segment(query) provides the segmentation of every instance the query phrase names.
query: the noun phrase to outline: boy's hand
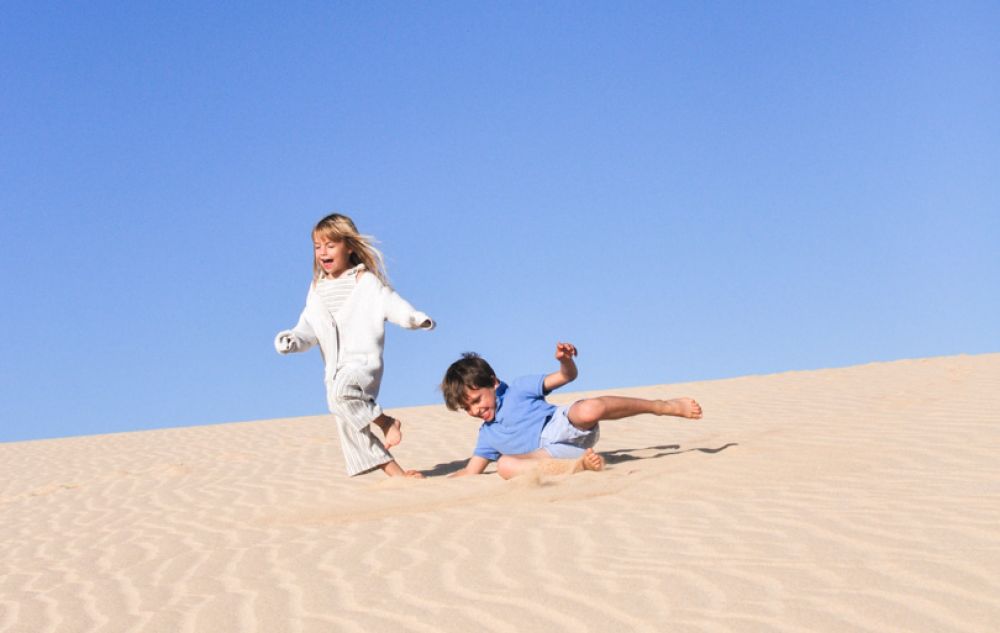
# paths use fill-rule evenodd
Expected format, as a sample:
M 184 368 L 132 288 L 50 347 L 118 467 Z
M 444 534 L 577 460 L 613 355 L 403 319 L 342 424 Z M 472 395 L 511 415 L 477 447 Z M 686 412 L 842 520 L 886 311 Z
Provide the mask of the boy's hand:
M 577 350 L 573 344 L 569 343 L 559 342 L 556 348 L 555 358 L 560 364 L 560 368 L 558 371 L 548 375 L 543 380 L 543 395 L 546 395 L 553 390 L 563 386 L 574 380 L 577 376 L 578 371 L 573 357 L 577 355 Z
M 561 362 L 564 360 L 572 360 L 573 357 L 577 355 L 577 351 L 574 345 L 570 343 L 558 342 L 555 355 L 556 360 Z

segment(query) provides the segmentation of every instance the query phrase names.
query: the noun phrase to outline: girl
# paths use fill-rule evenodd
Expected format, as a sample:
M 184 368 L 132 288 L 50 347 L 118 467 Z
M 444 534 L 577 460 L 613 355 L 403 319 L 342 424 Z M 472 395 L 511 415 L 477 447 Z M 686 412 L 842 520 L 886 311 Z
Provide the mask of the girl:
M 389 287 L 381 253 L 372 244 L 372 238 L 360 234 L 351 218 L 340 214 L 331 214 L 320 221 L 312 231 L 314 246 L 313 281 L 307 295 L 305 307 L 295 327 L 278 333 L 274 345 L 280 354 L 305 351 L 318 343 L 325 365 L 325 382 L 329 409 L 335 416 L 348 474 L 352 476 L 377 468 L 392 476 L 423 477 L 418 471 L 404 471 L 387 450 L 401 441 L 401 422 L 383 413 L 376 401 L 383 371 L 384 326 L 386 320 L 408 329 L 433 329 L 435 323 L 425 314 L 416 310 Z M 385 445 L 372 433 L 371 424 L 378 426 L 384 435 Z

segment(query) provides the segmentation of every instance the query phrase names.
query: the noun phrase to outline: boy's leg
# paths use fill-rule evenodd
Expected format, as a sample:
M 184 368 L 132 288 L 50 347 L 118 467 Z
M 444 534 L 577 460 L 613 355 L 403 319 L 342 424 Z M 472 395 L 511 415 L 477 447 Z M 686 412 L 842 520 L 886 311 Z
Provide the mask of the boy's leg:
M 692 398 L 680 398 L 669 400 L 653 400 L 616 396 L 602 396 L 578 401 L 571 406 L 567 415 L 570 422 L 578 428 L 589 430 L 602 420 L 614 420 L 642 414 L 667 415 L 696 419 L 702 418 L 701 406 Z
M 592 449 L 588 448 L 582 457 L 575 459 L 556 459 L 543 449 L 539 449 L 530 453 L 518 455 L 503 455 L 497 462 L 497 471 L 502 478 L 509 479 L 536 470 L 544 474 L 553 475 L 570 474 L 586 470 L 601 471 L 604 466 L 604 459 Z
M 542 449 L 538 449 L 530 453 L 514 455 L 502 455 L 497 461 L 497 471 L 500 476 L 505 479 L 509 479 L 517 476 L 535 468 L 538 466 L 539 460 L 552 459 L 551 455 Z

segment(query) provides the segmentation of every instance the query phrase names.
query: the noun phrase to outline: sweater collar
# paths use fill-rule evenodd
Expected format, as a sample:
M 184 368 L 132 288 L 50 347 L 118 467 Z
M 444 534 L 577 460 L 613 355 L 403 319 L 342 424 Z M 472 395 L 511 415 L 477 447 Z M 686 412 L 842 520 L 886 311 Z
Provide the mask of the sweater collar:
M 355 266 L 348 269 L 337 278 L 327 276 L 324 272 L 319 279 L 336 279 L 349 278 L 356 277 L 359 272 L 366 269 L 364 263 L 360 263 Z

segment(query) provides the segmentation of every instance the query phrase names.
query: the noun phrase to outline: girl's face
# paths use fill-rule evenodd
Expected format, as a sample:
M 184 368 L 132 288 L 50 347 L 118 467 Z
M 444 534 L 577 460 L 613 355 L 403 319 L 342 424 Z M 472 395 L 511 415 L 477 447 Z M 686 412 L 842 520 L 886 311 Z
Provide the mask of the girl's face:
M 350 267 L 350 258 L 353 252 L 342 239 L 326 238 L 315 234 L 314 239 L 314 249 L 315 257 L 321 268 L 328 276 L 337 277 Z

